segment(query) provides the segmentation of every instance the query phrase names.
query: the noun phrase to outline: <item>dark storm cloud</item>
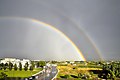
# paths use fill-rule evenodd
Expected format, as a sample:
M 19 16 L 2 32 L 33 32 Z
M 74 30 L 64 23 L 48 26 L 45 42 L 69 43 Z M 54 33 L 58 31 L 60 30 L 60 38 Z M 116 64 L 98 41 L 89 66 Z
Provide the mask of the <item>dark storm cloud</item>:
M 120 39 L 119 35 L 120 35 L 120 10 L 120 1 L 118 0 L 74 0 L 64 0 L 60 1 L 56 0 L 35 0 L 37 1 L 31 0 L 26 1 L 22 0 L 17 1 L 15 0 L 1 0 L 0 3 L 0 16 L 6 16 L 25 17 L 37 19 L 41 21 L 45 22 L 54 26 L 66 34 L 79 48 L 83 53 L 86 58 L 90 60 L 92 59 L 93 60 L 99 58 L 98 54 L 97 56 L 97 52 L 94 48 L 95 46 L 93 45 L 94 43 L 99 50 L 104 59 L 120 59 L 120 42 L 119 44 Z M 90 42 L 87 37 L 86 34 L 87 34 L 90 39 L 93 43 Z

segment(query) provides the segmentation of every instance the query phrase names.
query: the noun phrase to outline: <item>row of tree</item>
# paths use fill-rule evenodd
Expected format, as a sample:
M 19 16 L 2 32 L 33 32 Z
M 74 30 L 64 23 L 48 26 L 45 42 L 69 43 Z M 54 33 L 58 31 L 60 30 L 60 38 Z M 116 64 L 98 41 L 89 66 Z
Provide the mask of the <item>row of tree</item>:
M 14 65 L 10 62 L 8 63 L 4 63 L 6 64 L 2 63 L 1 62 L 0 66 L 1 71 L 3 69 L 4 70 L 9 69 L 11 71 L 13 68 L 16 72 L 16 70 L 20 70 L 20 72 L 23 68 L 26 72 L 28 69 L 32 71 L 34 69 L 34 65 L 32 64 L 31 63 L 30 68 L 28 62 L 25 63 L 24 67 L 22 67 L 22 63 L 19 63 L 18 67 L 17 64 L 14 64 Z
M 31 64 L 28 64 L 28 62 L 26 62 L 23 68 L 21 61 L 17 67 L 17 64 L 14 64 L 14 66 L 11 62 L 7 63 L 4 63 L 6 64 L 2 63 L 0 65 L 0 70 L 4 69 L 3 70 L 9 69 L 11 72 L 12 69 L 17 70 L 23 71 L 22 70 L 24 69 L 25 71 L 29 70 L 33 71 L 32 70 L 36 67 L 34 66 L 43 68 L 43 65 L 44 67 L 46 63 L 44 62 L 46 61 L 40 61 L 34 62 L 36 61 L 31 61 Z

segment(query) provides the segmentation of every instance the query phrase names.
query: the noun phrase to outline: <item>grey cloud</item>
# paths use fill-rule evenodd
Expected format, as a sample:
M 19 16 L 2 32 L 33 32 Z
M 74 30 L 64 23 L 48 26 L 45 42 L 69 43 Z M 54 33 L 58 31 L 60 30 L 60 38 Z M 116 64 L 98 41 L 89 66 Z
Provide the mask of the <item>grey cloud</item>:
M 0 1 L 0 16 L 9 16 L 20 17 L 33 18 L 44 22 L 50 24 L 54 26 L 60 30 L 68 36 L 78 47 L 83 53 L 83 54 L 87 60 L 94 60 L 99 59 L 98 53 L 95 49 L 94 43 L 101 53 L 100 53 L 103 57 L 104 59 L 108 60 L 115 59 L 119 60 L 120 54 L 120 42 L 119 44 L 120 38 L 119 36 L 120 32 L 120 26 L 119 28 L 120 22 L 119 23 L 120 19 L 120 1 L 118 0 L 89 0 L 91 1 L 85 0 L 74 0 L 76 1 L 70 0 L 66 1 L 62 0 L 63 1 L 53 0 L 44 0 L 46 1 L 40 0 L 35 0 L 37 1 L 31 0 L 27 1 L 22 0 L 18 1 L 14 0 L 8 1 L 10 0 L 4 0 Z M 91 39 L 89 40 L 86 35 Z M 91 43 L 91 41 L 89 41 L 92 40 L 93 43 Z

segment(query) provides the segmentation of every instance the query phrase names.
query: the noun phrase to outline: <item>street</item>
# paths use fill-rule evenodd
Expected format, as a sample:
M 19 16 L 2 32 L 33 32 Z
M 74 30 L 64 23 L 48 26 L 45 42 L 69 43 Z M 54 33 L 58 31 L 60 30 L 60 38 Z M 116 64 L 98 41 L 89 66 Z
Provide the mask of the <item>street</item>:
M 50 79 L 54 78 L 58 71 L 56 67 L 57 66 L 51 66 L 51 68 L 45 68 L 42 73 L 40 73 L 35 76 L 32 77 L 35 79 L 29 79 L 32 80 L 52 80 Z

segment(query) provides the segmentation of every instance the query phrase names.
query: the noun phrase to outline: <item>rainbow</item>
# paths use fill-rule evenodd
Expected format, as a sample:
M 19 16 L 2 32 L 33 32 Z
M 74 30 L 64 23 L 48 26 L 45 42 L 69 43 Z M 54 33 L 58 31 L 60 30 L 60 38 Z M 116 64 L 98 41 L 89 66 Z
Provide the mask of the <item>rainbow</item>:
M 94 49 L 97 53 L 97 54 L 100 58 L 100 60 L 103 60 L 103 58 L 101 54 L 101 51 L 100 51 L 95 43 L 87 33 L 85 33 L 84 29 L 80 28 L 80 26 L 74 21 L 72 20 L 74 19 L 72 19 L 66 15 L 62 13 L 59 11 L 55 10 L 52 8 L 50 9 L 54 11 L 54 13 L 55 13 L 62 17 L 64 17 L 66 20 L 71 22 L 74 26 L 75 27 L 79 29 L 85 36 L 87 40 L 91 43 L 94 48 Z
M 30 18 L 22 17 L 13 17 L 15 16 L 9 17 L 10 16 L 6 17 L 0 17 L 0 19 L 3 19 L 8 18 L 6 19 L 10 18 L 19 19 L 24 19 L 29 20 L 33 22 L 35 22 L 48 28 L 49 28 L 58 33 L 63 37 L 69 42 L 70 42 L 70 43 L 74 48 L 77 52 L 78 54 L 79 52 L 80 60 L 86 61 L 85 57 L 84 57 L 82 52 L 80 50 L 75 44 L 72 40 L 71 41 L 69 37 L 68 39 L 68 35 L 67 37 L 63 32 L 51 25 L 44 22 L 38 21 L 40 20 Z M 90 36 L 86 33 L 85 32 L 84 30 L 80 28 L 78 24 L 76 24 L 73 20 L 68 17 L 63 15 L 64 19 L 65 18 L 69 21 L 74 24 L 74 26 L 80 30 L 84 35 L 89 42 L 93 45 L 94 49 L 97 53 L 98 57 L 99 55 L 100 60 L 103 60 L 101 53 L 97 46 L 93 41 Z
M 32 19 L 33 22 L 36 22 L 47 27 L 49 27 L 60 34 L 69 42 L 70 42 L 75 49 L 79 54 L 81 59 L 84 61 L 86 61 L 86 60 L 82 53 L 72 41 L 62 32 L 54 27 L 54 26 L 48 24 L 37 20 L 36 19 Z
M 21 17 L 0 17 L 0 19 L 7 19 L 5 18 L 9 19 L 8 18 L 20 19 L 24 19 L 29 20 L 33 22 L 35 22 L 48 28 L 49 28 L 58 33 L 70 43 L 79 55 L 80 56 L 80 60 L 85 61 L 86 61 L 86 60 L 82 53 L 74 43 L 62 32 L 53 26 L 49 24 L 42 22 L 38 20 L 29 18 Z

